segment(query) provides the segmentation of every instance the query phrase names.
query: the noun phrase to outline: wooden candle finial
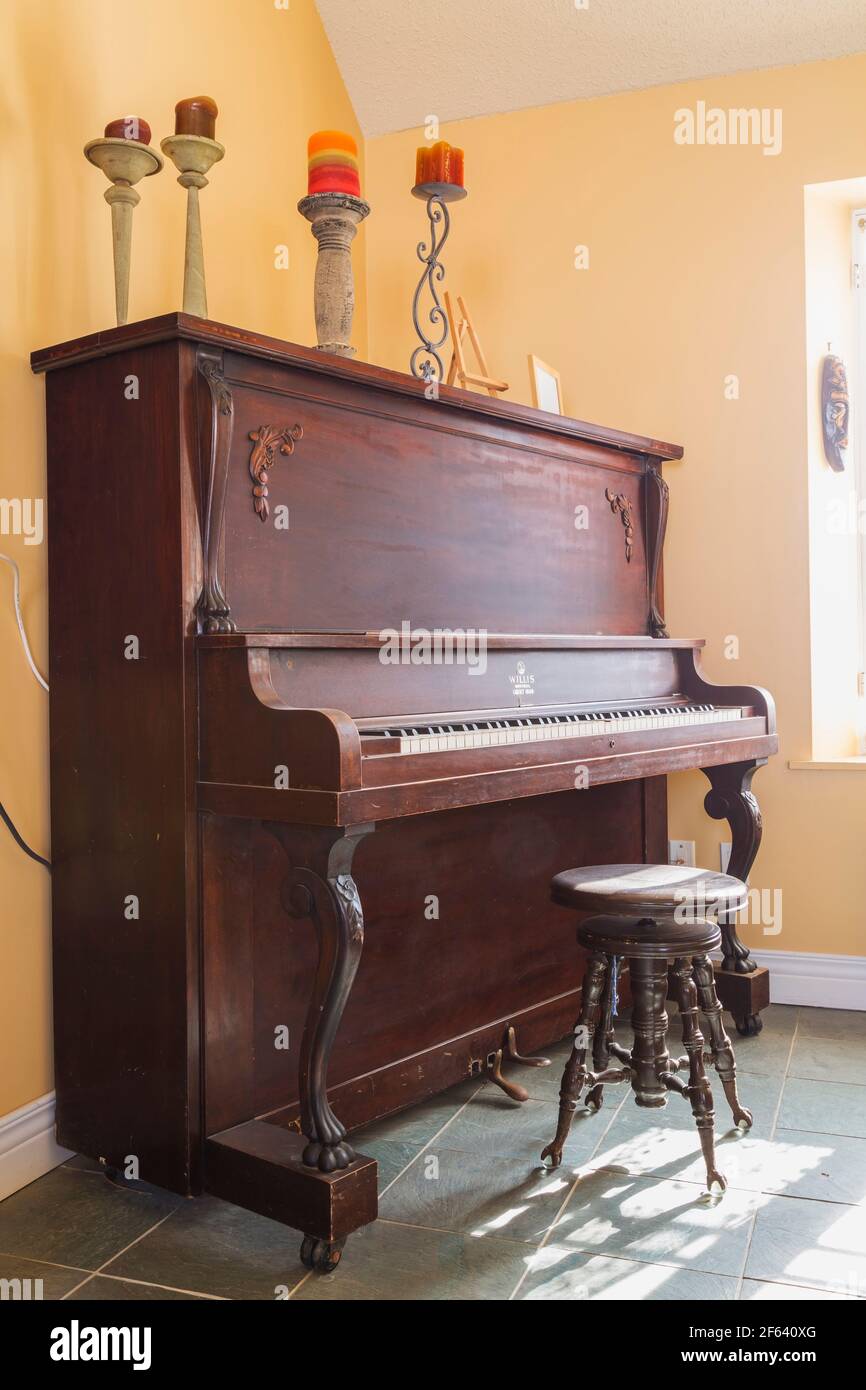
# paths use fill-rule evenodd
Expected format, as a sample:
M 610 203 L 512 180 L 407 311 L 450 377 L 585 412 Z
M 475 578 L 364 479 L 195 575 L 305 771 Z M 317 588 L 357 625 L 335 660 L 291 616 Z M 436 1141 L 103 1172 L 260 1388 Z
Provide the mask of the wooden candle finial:
M 211 97 L 193 97 L 176 103 L 176 134 L 161 141 L 161 148 L 179 170 L 178 182 L 187 190 L 187 213 L 183 297 L 183 312 L 205 318 L 208 314 L 200 214 L 198 194 L 209 183 L 206 174 L 213 164 L 223 158 L 226 149 L 213 138 L 218 107 Z
M 127 323 L 133 210 L 140 200 L 140 196 L 133 186 L 143 178 L 155 174 L 163 167 L 163 158 L 149 146 L 150 128 L 147 122 L 135 117 L 127 117 L 108 123 L 105 137 L 88 142 L 84 150 L 86 158 L 104 173 L 112 185 L 104 195 L 111 208 L 116 309 L 117 324 Z
M 315 192 L 298 203 L 298 211 L 311 222 L 311 231 L 319 243 L 314 288 L 314 302 L 318 349 L 343 357 L 353 357 L 356 351 L 350 341 L 355 302 L 351 247 L 359 225 L 370 214 L 370 206 L 361 198 L 346 192 Z

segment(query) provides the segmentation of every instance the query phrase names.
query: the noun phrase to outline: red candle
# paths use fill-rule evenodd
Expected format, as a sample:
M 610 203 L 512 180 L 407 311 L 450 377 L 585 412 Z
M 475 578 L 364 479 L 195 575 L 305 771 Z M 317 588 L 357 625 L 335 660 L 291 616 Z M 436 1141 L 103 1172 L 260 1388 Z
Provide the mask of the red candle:
M 437 182 L 464 187 L 464 151 L 443 140 L 431 146 L 418 147 L 416 155 L 416 186 Z
M 206 95 L 180 100 L 175 106 L 176 118 L 175 133 L 179 135 L 190 135 L 201 136 L 211 139 L 215 139 L 215 123 L 218 112 L 218 108 L 214 100 Z
M 149 125 L 144 119 L 134 116 L 128 116 L 110 122 L 105 128 L 104 134 L 105 138 L 123 139 L 138 142 L 149 145 L 151 140 L 151 129 Z

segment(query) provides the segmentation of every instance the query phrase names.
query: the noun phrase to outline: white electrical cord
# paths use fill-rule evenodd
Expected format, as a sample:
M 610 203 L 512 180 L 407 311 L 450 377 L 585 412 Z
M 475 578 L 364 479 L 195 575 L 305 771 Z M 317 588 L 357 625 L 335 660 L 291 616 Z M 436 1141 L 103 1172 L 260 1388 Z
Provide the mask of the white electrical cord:
M 14 559 L 0 551 L 0 559 L 9 565 L 13 571 L 13 599 L 17 624 L 24 651 L 29 665 L 33 674 L 42 687 L 48 692 L 49 687 L 37 667 L 33 658 L 25 630 L 20 600 L 20 575 L 18 566 Z

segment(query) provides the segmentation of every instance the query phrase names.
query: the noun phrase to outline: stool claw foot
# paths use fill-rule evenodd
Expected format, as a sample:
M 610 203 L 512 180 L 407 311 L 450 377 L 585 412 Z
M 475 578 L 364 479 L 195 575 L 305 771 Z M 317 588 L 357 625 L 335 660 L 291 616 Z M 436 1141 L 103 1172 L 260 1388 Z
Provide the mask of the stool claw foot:
M 584 1101 L 584 1105 L 589 1109 L 597 1113 L 603 1107 L 603 1085 L 596 1083 L 587 1094 Z
M 542 1163 L 547 1158 L 551 1158 L 550 1169 L 554 1170 L 561 1166 L 562 1160 L 563 1143 L 555 1140 L 542 1150 L 541 1157 Z
M 753 1121 L 752 1113 L 744 1107 L 740 1106 L 732 1110 L 734 1124 L 739 1129 L 746 1131 L 752 1127 Z
M 706 1186 L 708 1194 L 712 1194 L 714 1185 L 718 1187 L 721 1193 L 727 1189 L 727 1181 L 723 1174 L 718 1170 L 710 1167 L 707 1171 L 707 1181 Z

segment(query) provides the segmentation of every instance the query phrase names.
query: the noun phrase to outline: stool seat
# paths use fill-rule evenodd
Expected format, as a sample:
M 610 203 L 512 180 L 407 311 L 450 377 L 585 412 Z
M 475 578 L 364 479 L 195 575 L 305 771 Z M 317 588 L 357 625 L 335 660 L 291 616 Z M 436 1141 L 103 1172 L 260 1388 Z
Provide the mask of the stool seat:
M 729 875 L 689 866 L 658 864 L 631 864 L 581 867 L 559 873 L 551 880 L 552 901 L 567 907 L 586 911 L 670 919 L 676 914 L 701 919 L 723 912 L 727 914 L 740 910 L 746 903 L 748 890 L 742 881 Z
M 587 919 L 578 927 L 577 938 L 579 943 L 590 950 L 599 950 L 609 955 L 648 959 L 660 958 L 665 959 L 710 951 L 719 946 L 721 939 L 720 929 L 714 923 L 702 920 L 679 923 L 673 920 L 658 921 L 611 915 L 597 915 Z

